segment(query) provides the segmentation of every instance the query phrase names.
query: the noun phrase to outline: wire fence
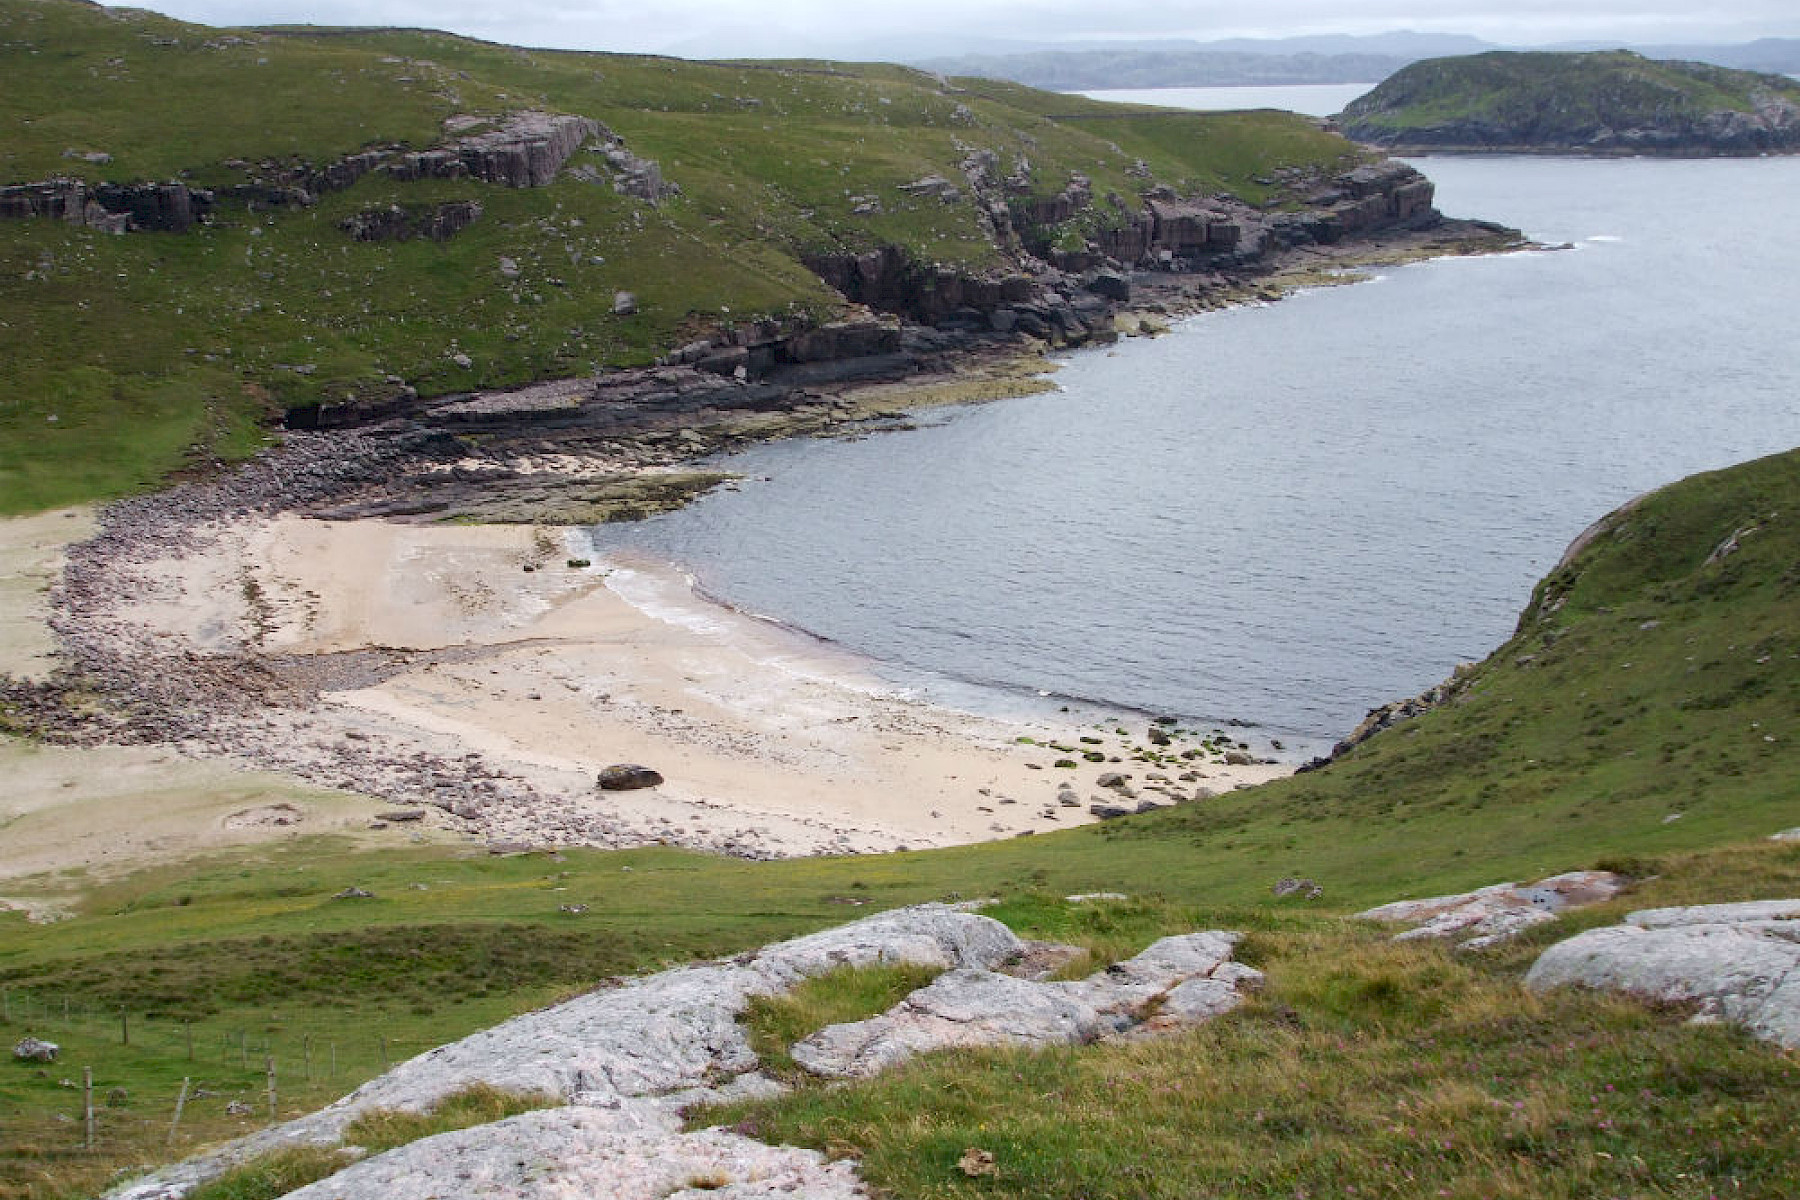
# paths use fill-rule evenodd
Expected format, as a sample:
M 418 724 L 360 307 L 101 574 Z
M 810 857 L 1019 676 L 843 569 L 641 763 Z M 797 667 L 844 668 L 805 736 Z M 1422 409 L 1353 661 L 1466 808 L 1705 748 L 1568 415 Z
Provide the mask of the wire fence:
M 335 1015 L 328 1010 L 235 1012 L 228 1017 L 198 1018 L 100 1003 L 75 993 L 0 987 L 0 1039 L 4 1039 L 5 1073 L 0 1079 L 0 1199 L 39 1194 L 21 1179 L 36 1169 L 19 1163 L 65 1162 L 73 1154 L 102 1158 L 127 1153 L 164 1161 L 193 1146 L 271 1124 L 319 1107 L 398 1062 L 439 1044 L 436 1039 L 403 1038 L 348 1015 Z M 41 1060 L 19 1056 L 33 1039 L 56 1047 Z

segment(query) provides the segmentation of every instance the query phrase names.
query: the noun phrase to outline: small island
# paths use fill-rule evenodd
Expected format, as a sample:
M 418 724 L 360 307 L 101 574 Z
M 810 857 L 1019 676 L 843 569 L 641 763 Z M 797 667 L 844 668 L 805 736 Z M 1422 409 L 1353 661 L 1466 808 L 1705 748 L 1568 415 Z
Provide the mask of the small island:
M 1501 52 L 1421 61 L 1403 69 L 1348 106 L 1336 119 L 1346 136 L 1400 153 L 1474 152 L 1701 157 L 1800 152 L 1800 82 L 1783 76 L 1730 69 L 1696 62 L 1652 60 L 1621 50 L 1595 53 Z

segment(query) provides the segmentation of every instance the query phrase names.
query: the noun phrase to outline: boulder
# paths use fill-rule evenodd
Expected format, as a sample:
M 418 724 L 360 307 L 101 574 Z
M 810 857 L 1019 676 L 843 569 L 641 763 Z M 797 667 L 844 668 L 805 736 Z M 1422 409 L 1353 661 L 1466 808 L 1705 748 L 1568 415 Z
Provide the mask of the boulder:
M 1461 949 L 1478 949 L 1508 940 L 1528 928 L 1554 920 L 1561 910 L 1607 901 L 1622 891 L 1628 881 L 1624 877 L 1602 871 L 1577 871 L 1547 878 L 1532 884 L 1503 883 L 1467 893 L 1391 903 L 1356 914 L 1361 919 L 1407 922 L 1415 927 L 1394 936 L 1396 941 L 1424 938 L 1458 938 Z
M 58 1044 L 34 1037 L 28 1036 L 16 1044 L 13 1050 L 14 1058 L 23 1061 L 49 1063 L 56 1061 L 60 1048 Z
M 665 780 L 660 773 L 650 768 L 635 764 L 613 764 L 601 770 L 598 775 L 598 785 L 602 790 L 615 791 L 632 790 L 660 786 Z
M 1089 812 L 1096 817 L 1105 820 L 1131 815 L 1138 811 L 1135 807 L 1127 805 L 1097 801 L 1089 805 Z
M 1085 285 L 1087 290 L 1100 297 L 1117 302 L 1126 302 L 1130 300 L 1131 286 L 1129 279 L 1117 272 L 1109 271 L 1102 271 L 1096 273 Z
M 1630 913 L 1624 924 L 1587 931 L 1548 948 L 1528 972 L 1525 984 L 1536 991 L 1566 985 L 1619 991 L 1655 1004 L 1697 1005 L 1696 1021 L 1721 1020 L 1737 1023 L 1756 1036 L 1789 1048 L 1800 1048 L 1800 919 L 1782 919 L 1770 913 L 1800 912 L 1800 900 L 1754 905 L 1733 904 Z

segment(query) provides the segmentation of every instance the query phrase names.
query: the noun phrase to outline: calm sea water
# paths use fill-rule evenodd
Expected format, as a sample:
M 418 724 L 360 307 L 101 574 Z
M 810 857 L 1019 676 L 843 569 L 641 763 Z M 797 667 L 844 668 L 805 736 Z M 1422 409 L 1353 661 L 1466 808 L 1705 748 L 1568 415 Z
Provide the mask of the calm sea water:
M 1339 112 L 1351 102 L 1373 88 L 1375 83 L 1331 84 L 1270 86 L 1232 86 L 1222 87 L 1089 90 L 1079 93 L 1095 99 L 1121 103 L 1147 104 L 1207 111 L 1273 108 L 1314 116 L 1328 116 Z
M 1343 734 L 1373 705 L 1420 691 L 1505 640 L 1534 583 L 1587 524 L 1632 496 L 1678 477 L 1800 445 L 1800 358 L 1792 335 L 1800 292 L 1800 158 L 1701 162 L 1511 158 L 1421 159 L 1446 211 L 1504 221 L 1572 249 L 1389 268 L 1377 281 L 1191 319 L 1165 337 L 1068 355 L 1055 393 L 924 416 L 921 428 L 848 442 L 794 440 L 726 460 L 753 480 L 674 515 L 599 533 L 604 548 L 633 546 L 687 565 L 712 594 L 871 655 L 898 679 L 954 703 L 998 708 L 1041 691 L 1207 720 L 1248 719 L 1304 750 Z

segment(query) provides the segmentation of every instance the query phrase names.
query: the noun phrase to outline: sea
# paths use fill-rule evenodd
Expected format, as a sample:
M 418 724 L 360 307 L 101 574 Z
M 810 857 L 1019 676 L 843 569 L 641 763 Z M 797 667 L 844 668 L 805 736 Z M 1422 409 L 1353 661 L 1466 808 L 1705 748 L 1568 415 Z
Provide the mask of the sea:
M 599 553 L 647 555 L 689 571 L 703 595 L 864 655 L 893 687 L 953 707 L 1020 717 L 1058 707 L 1165 714 L 1201 724 L 1238 723 L 1298 760 L 1330 746 L 1376 705 L 1418 693 L 1506 640 L 1534 585 L 1587 525 L 1632 497 L 1676 479 L 1800 445 L 1800 238 L 1800 157 L 1701 161 L 1460 156 L 1413 159 L 1435 183 L 1442 211 L 1515 225 L 1549 249 L 1382 268 L 1365 281 L 1182 320 L 1169 334 L 1061 356 L 1050 393 L 917 415 L 910 428 L 853 439 L 780 441 L 717 461 L 744 480 L 679 512 L 592 532 Z

